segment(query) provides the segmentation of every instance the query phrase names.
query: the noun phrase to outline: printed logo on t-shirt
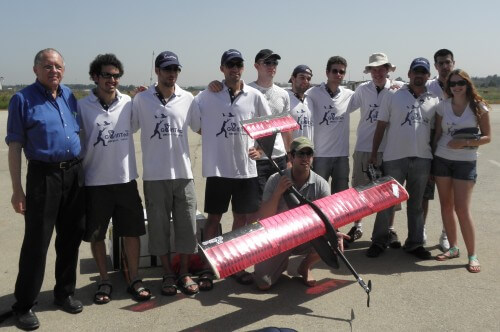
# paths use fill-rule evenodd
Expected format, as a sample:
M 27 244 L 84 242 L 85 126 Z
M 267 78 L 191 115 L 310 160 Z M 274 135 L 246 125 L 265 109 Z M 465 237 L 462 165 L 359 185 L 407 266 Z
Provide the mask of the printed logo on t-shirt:
M 446 135 L 451 136 L 453 136 L 456 130 L 457 130 L 456 128 L 457 124 L 454 122 L 446 122 L 446 127 L 447 125 L 448 129 L 446 133 Z
M 220 131 L 216 134 L 216 138 L 217 137 L 223 134 L 225 138 L 228 138 L 228 135 L 239 135 L 241 131 L 241 129 L 238 124 L 235 120 L 235 115 L 233 115 L 230 111 L 227 116 L 225 113 L 222 113 L 223 116 L 222 123 Z
M 112 124 L 111 122 L 103 121 L 103 123 L 96 122 L 98 128 L 98 132 L 97 136 L 96 141 L 93 145 L 94 147 L 100 143 L 104 146 L 106 146 L 110 143 L 115 142 L 121 140 L 128 140 L 129 134 L 128 130 L 121 132 L 117 132 L 113 129 L 108 129 Z
M 329 125 L 335 123 L 343 122 L 344 118 L 344 115 L 337 116 L 332 105 L 327 105 L 329 106 L 324 106 L 325 112 L 322 121 L 318 124 L 321 125 L 324 123 L 328 126 Z
M 370 104 L 369 107 L 368 115 L 365 121 L 370 121 L 370 123 L 373 123 L 377 121 L 378 113 L 378 109 L 379 105 L 375 104 Z
M 301 131 L 302 129 L 303 131 L 304 127 L 312 127 L 312 122 L 310 118 L 310 117 L 305 116 L 304 112 L 305 114 L 306 112 L 302 109 L 296 112 L 298 116 L 296 121 L 299 125 Z
M 152 135 L 151 135 L 150 139 L 152 139 L 157 136 L 159 140 L 160 139 L 161 139 L 165 136 L 182 136 L 183 132 L 183 129 L 174 127 L 168 122 L 168 116 L 162 113 L 158 115 L 154 115 L 155 119 L 159 120 L 156 124 Z
M 401 126 L 408 124 L 408 126 L 413 126 L 417 123 L 425 124 L 429 124 L 430 120 L 428 118 L 422 117 L 420 110 L 420 105 L 424 102 L 421 98 L 419 106 L 411 105 L 405 107 L 409 110 L 406 116 L 404 121 L 401 124 Z

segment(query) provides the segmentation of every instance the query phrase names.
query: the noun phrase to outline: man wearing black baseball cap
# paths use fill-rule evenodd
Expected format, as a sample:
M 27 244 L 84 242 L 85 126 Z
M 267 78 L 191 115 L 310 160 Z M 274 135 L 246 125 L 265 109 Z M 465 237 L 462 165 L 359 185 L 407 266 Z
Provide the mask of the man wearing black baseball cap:
M 205 196 L 205 211 L 208 215 L 207 222 L 204 232 L 204 240 L 211 239 L 217 235 L 222 214 L 228 210 L 229 201 L 232 203 L 233 215 L 233 229 L 237 229 L 253 221 L 253 217 L 259 207 L 257 170 L 255 160 L 259 159 L 261 154 L 254 146 L 254 141 L 241 129 L 240 121 L 271 114 L 269 107 L 264 97 L 259 91 L 244 83 L 241 78 L 244 68 L 244 62 L 242 54 L 233 48 L 222 54 L 220 70 L 224 75 L 221 91 L 216 92 L 206 89 L 196 96 L 190 110 L 193 124 L 192 128 L 196 131 L 201 130 L 202 137 L 203 167 L 203 176 L 207 178 Z M 253 282 L 252 276 L 247 272 L 243 271 L 234 275 L 238 282 L 248 284 Z
M 306 91 L 309 89 L 311 80 L 313 75 L 309 66 L 305 65 L 299 65 L 294 68 L 289 81 L 292 85 L 291 89 L 285 90 L 288 92 L 290 100 L 290 112 L 299 125 L 301 127 L 297 130 L 292 132 L 293 138 L 304 136 L 313 141 L 312 114 L 308 105 L 308 101 L 306 97 Z M 287 156 L 290 160 L 290 155 Z
M 406 180 L 406 188 L 409 194 L 409 198 L 407 202 L 408 236 L 404 245 L 404 250 L 420 259 L 428 259 L 432 256 L 424 247 L 424 222 L 422 205 L 423 195 L 430 173 L 432 154 L 430 143 L 431 124 L 434 118 L 435 110 L 434 106 L 439 103 L 439 98 L 427 91 L 426 83 L 430 75 L 430 65 L 427 59 L 419 57 L 413 60 L 408 71 L 409 83 L 393 93 L 387 95 L 379 109 L 377 125 L 373 139 L 372 152 L 368 163 L 377 164 L 377 152 L 384 136 L 387 135 L 387 144 L 383 153 L 383 162 L 382 166 L 385 174 L 391 176 L 403 185 Z M 368 257 L 377 257 L 385 250 L 389 239 L 388 233 L 389 221 L 393 213 L 394 206 L 377 214 L 372 236 L 372 244 L 366 253 Z
M 265 97 L 273 114 L 285 113 L 290 111 L 290 99 L 287 92 L 273 83 L 273 81 L 281 56 L 268 49 L 263 49 L 256 53 L 254 67 L 256 68 L 258 76 L 256 81 L 249 83 L 250 86 L 260 91 Z M 283 171 L 287 166 L 287 151 L 292 139 L 292 133 L 288 132 L 284 133 L 278 133 L 276 139 L 272 154 L 272 158 Z M 257 168 L 259 183 L 259 198 L 261 197 L 267 180 L 272 174 L 276 172 L 269 162 L 267 156 L 263 155 L 257 162 Z M 214 92 L 221 91 L 223 85 L 218 81 L 212 81 L 209 85 L 209 89 Z M 235 54 L 231 53 L 227 55 L 232 56 Z

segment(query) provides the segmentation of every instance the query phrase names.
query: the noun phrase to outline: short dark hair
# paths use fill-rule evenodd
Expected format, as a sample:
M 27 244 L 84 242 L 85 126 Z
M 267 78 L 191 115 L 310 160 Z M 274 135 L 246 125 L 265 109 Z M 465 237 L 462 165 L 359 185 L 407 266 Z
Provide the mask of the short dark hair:
M 64 59 L 62 55 L 56 49 L 52 48 L 45 48 L 47 49 L 40 50 L 35 56 L 34 60 L 34 64 L 35 66 L 41 63 L 45 54 L 48 53 L 53 52 L 59 55 L 63 61 L 64 64 Z
M 434 62 L 437 63 L 437 57 L 444 57 L 450 55 L 452 60 L 454 61 L 454 57 L 453 52 L 447 49 L 439 49 L 434 55 Z
M 114 54 L 108 53 L 110 54 L 101 54 L 97 55 L 95 59 L 91 62 L 89 71 L 90 79 L 93 80 L 93 76 L 95 75 L 99 75 L 101 73 L 102 67 L 103 66 L 111 65 L 115 67 L 119 70 L 120 75 L 123 75 L 124 72 L 122 63 L 118 59 Z
M 329 71 L 330 71 L 332 65 L 335 64 L 340 64 L 345 66 L 346 67 L 347 67 L 347 63 L 346 59 L 340 56 L 333 56 L 331 57 L 330 57 L 327 63 L 326 70 Z

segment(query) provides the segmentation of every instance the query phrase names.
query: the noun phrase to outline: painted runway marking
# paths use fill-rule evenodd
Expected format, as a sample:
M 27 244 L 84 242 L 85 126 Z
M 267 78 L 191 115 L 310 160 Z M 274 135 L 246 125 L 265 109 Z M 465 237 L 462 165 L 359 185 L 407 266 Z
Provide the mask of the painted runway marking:
M 498 167 L 500 167 L 500 163 L 496 161 L 492 160 L 489 160 L 489 162 L 497 166 Z

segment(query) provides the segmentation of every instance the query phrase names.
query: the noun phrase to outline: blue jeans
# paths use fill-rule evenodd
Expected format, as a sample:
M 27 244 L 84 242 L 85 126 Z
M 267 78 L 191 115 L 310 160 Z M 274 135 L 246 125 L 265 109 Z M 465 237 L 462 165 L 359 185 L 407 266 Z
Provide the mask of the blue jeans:
M 331 191 L 332 194 L 348 189 L 349 175 L 349 161 L 347 156 L 343 157 L 314 157 L 313 164 L 313 169 L 316 173 L 322 177 L 328 182 L 330 178 L 332 178 Z
M 405 242 L 405 250 L 410 251 L 418 247 L 423 245 L 424 222 L 422 204 L 423 197 L 426 185 L 429 177 L 431 166 L 431 159 L 413 157 L 383 162 L 383 168 L 384 174 L 392 177 L 403 185 L 406 181 L 406 189 L 409 194 L 409 198 L 407 202 L 407 218 L 408 236 Z M 388 243 L 388 233 L 389 223 L 393 213 L 394 206 L 378 213 L 376 217 L 375 223 L 372 235 L 372 242 L 380 247 L 385 248 Z

